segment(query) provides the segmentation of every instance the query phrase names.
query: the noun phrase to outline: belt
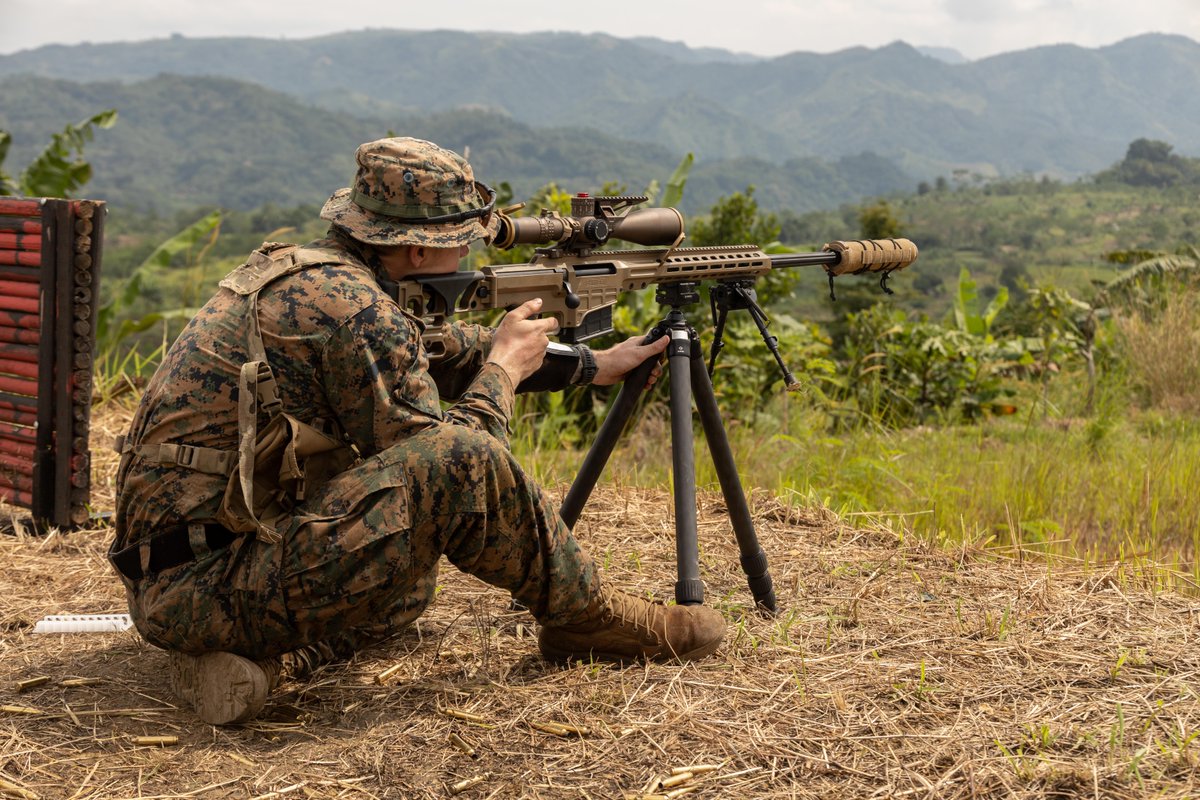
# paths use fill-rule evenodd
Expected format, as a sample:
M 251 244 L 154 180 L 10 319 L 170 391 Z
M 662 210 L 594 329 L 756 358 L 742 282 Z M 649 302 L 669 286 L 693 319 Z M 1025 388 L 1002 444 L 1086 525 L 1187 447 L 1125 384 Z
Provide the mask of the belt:
M 131 545 L 119 551 L 110 553 L 109 560 L 120 573 L 132 581 L 140 580 L 147 572 L 143 571 L 141 553 L 143 547 L 149 547 L 148 573 L 155 573 L 193 561 L 206 554 L 194 552 L 189 533 L 190 523 L 181 523 L 169 527 L 149 538 Z M 216 523 L 203 523 L 205 543 L 209 553 L 227 547 L 243 535 L 229 530 Z

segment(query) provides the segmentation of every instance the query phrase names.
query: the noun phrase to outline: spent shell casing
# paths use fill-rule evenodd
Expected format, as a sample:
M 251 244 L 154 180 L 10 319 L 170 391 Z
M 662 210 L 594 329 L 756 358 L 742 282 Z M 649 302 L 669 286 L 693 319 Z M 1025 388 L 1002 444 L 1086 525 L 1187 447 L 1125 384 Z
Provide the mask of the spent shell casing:
M 403 668 L 403 663 L 398 663 L 378 674 L 374 680 L 376 684 L 382 685 L 384 684 L 393 677 Z
M 487 775 L 485 774 L 466 779 L 454 784 L 450 787 L 451 794 L 456 795 L 482 783 L 487 779 Z
M 474 758 L 477 754 L 476 749 L 462 737 L 455 733 L 450 733 L 448 738 L 451 744 L 468 756 Z
M 51 679 L 49 676 L 38 676 L 18 682 L 16 686 L 19 693 L 49 683 Z
M 85 687 L 103 684 L 106 679 L 98 677 L 92 677 L 88 678 L 65 679 L 60 684 L 64 687 Z
M 662 788 L 672 788 L 691 780 L 696 775 L 692 772 L 686 771 L 675 774 L 668 778 L 662 780 L 661 784 Z
M 694 775 L 699 775 L 719 770 L 724 765 L 718 764 L 702 764 L 700 765 L 695 765 L 672 768 L 671 773 L 673 775 L 680 774 L 686 772 L 690 772 Z
M 451 708 L 443 708 L 442 711 L 445 715 L 458 719 L 470 722 L 481 723 L 486 723 L 486 718 L 480 715 Z
M 40 715 L 44 713 L 42 710 L 25 706 L 9 705 L 0 705 L 0 713 L 18 714 L 27 715 Z
M 553 721 L 531 721 L 529 724 L 536 729 L 556 736 L 565 737 L 573 735 L 584 736 L 589 732 L 586 728 Z
M 141 746 L 152 746 L 163 747 L 177 745 L 180 737 L 176 736 L 163 735 L 165 736 L 138 736 L 132 738 L 133 744 Z

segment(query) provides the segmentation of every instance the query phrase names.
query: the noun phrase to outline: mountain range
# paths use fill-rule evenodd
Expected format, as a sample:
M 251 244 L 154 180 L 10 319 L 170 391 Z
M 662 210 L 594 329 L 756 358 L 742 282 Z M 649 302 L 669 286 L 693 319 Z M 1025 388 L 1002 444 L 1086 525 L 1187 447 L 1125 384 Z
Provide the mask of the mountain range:
M 1183 155 L 1200 154 L 1200 43 L 1179 35 L 1142 35 L 1097 50 L 1068 45 L 1042 47 L 966 62 L 898 42 L 877 49 L 853 48 L 830 54 L 798 52 L 769 59 L 657 40 L 563 33 L 517 34 L 368 30 L 300 40 L 174 37 L 146 42 L 43 47 L 0 57 L 0 126 L 13 132 L 15 163 L 62 125 L 106 107 L 118 107 L 123 120 L 88 147 L 97 167 L 96 187 L 122 196 L 158 191 L 156 203 L 213 202 L 242 206 L 269 196 L 279 203 L 326 193 L 348 179 L 353 144 L 393 131 L 423 135 L 459 149 L 469 147 L 481 174 L 509 178 L 518 194 L 552 179 L 567 188 L 612 179 L 638 191 L 651 179 L 663 180 L 687 151 L 698 157 L 688 195 L 693 204 L 754 184 L 765 207 L 827 207 L 960 171 L 988 176 L 1026 173 L 1073 179 L 1109 167 L 1137 137 L 1166 141 Z M 227 185 L 262 179 L 264 191 L 229 199 Z M 294 189 L 280 189 L 272 177 L 282 171 Z

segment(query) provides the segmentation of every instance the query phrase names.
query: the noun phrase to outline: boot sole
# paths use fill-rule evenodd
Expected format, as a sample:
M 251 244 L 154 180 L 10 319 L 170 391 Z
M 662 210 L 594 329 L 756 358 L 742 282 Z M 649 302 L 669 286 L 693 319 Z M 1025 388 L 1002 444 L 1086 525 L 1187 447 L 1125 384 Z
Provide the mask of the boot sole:
M 171 686 L 177 696 L 190 706 L 205 723 L 216 725 L 226 725 L 242 723 L 256 716 L 265 705 L 269 689 L 267 673 L 259 665 L 250 660 L 232 653 L 216 652 L 192 655 L 173 651 L 169 657 Z

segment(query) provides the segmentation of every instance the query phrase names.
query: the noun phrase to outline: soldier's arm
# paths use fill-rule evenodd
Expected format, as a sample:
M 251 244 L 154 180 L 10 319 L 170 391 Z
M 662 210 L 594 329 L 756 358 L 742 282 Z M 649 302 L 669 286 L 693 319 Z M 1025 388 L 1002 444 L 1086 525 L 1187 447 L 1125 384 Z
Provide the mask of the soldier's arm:
M 457 321 L 451 321 L 442 326 L 442 343 L 445 349 L 445 355 L 429 365 L 429 372 L 437 386 L 442 399 L 452 401 L 460 399 L 488 358 L 494 335 L 494 328 Z
M 327 397 L 344 430 L 365 455 L 371 455 L 414 433 L 439 424 L 462 424 L 484 431 L 503 441 L 507 441 L 507 425 L 512 412 L 513 394 L 509 378 L 498 365 L 485 365 L 477 370 L 458 401 L 443 413 L 438 388 L 429 371 L 418 327 L 392 303 L 378 302 L 355 314 L 334 332 L 322 351 L 322 379 Z

